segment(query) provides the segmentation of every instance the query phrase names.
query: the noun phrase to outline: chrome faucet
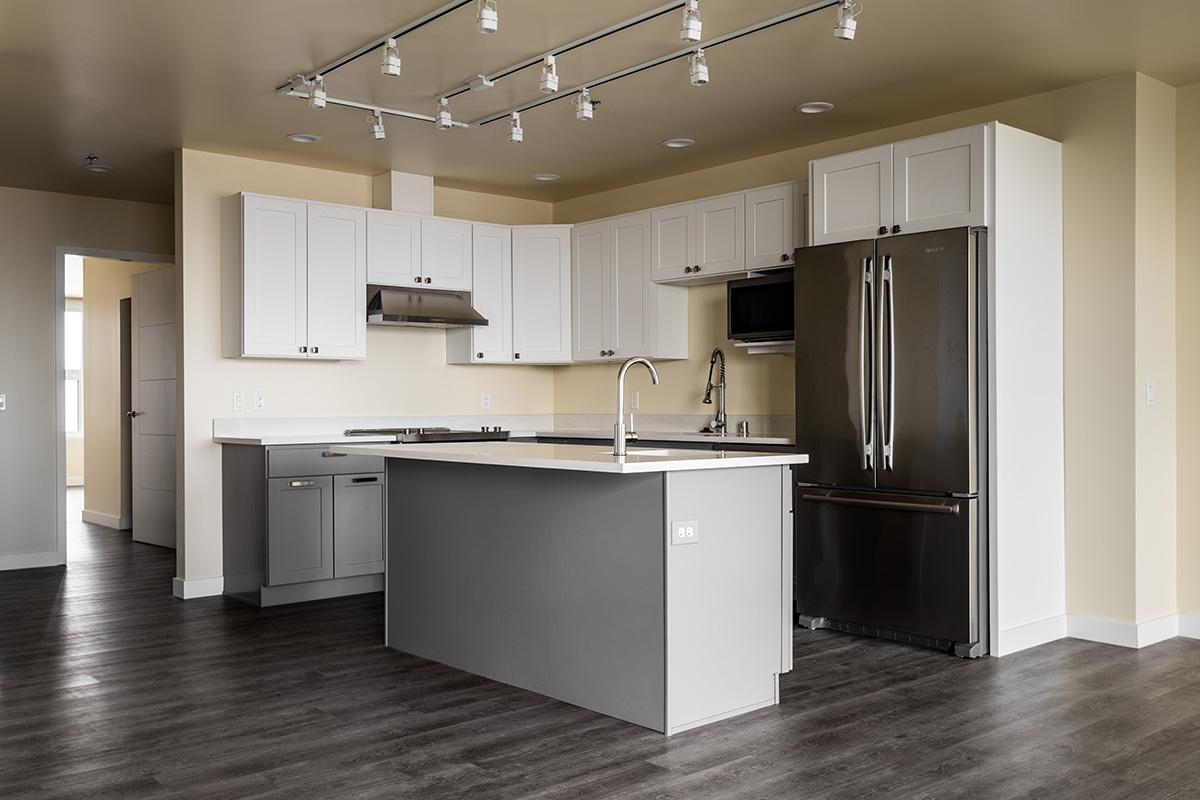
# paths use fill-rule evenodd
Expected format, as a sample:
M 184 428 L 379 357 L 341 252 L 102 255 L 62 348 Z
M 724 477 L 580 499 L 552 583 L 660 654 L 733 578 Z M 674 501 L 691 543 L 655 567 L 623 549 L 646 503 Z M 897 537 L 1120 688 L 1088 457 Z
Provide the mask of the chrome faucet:
M 725 354 L 721 347 L 715 347 L 710 358 L 710 365 L 703 403 L 712 405 L 713 372 L 719 358 L 720 361 L 719 382 L 716 387 L 718 391 L 718 408 L 716 416 L 709 424 L 710 431 L 724 436 L 727 432 L 726 397 L 726 359 Z
M 655 368 L 650 361 L 642 357 L 634 357 L 625 361 L 620 368 L 617 375 L 617 410 L 616 423 L 614 427 L 614 456 L 626 456 L 626 430 L 624 422 L 625 414 L 624 406 L 625 398 L 625 380 L 627 372 L 634 364 L 643 364 L 649 372 L 654 386 L 659 383 L 659 377 Z

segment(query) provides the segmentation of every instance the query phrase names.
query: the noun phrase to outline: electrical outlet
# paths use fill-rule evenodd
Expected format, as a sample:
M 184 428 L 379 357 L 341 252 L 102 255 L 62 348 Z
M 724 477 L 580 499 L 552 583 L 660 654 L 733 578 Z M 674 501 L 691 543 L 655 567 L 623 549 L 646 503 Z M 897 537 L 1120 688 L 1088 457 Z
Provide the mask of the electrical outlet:
M 699 529 L 697 520 L 686 520 L 684 521 L 673 521 L 671 524 L 671 545 L 680 545 L 693 544 L 699 542 Z
M 491 395 L 487 392 L 483 392 L 480 396 L 480 409 L 490 409 L 491 405 Z
M 255 392 L 253 396 L 253 410 L 257 412 L 265 410 L 265 398 L 263 392 Z
M 241 413 L 245 411 L 245 396 L 244 392 L 234 392 L 233 395 L 232 404 L 233 412 L 237 413 Z
M 632 393 L 631 404 L 631 410 L 640 410 L 640 391 L 635 391 Z
M 0 412 L 7 412 L 7 403 L 6 394 L 0 394 Z

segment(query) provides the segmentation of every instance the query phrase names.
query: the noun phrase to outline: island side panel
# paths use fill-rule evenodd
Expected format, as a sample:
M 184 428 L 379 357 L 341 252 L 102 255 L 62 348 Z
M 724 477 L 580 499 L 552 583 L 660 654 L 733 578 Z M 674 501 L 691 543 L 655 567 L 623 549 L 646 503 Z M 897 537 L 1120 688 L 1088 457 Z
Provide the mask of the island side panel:
M 663 474 L 624 475 L 389 459 L 389 498 L 386 643 L 390 647 L 660 731 L 665 730 L 664 556 L 662 544 Z
M 790 580 L 790 565 L 783 564 L 790 528 L 780 523 L 786 507 L 784 466 L 666 473 L 667 624 L 667 734 L 677 732 L 777 703 L 777 676 L 784 663 L 780 630 L 791 610 L 782 590 L 785 573 Z M 695 525 L 691 539 L 677 536 L 680 525 Z

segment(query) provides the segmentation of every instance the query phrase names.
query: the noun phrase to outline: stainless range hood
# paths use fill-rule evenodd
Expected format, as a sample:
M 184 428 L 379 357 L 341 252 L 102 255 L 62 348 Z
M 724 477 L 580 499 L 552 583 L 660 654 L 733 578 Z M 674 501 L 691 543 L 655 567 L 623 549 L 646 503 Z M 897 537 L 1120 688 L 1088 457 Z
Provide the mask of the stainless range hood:
M 446 328 L 468 326 L 487 326 L 489 321 L 472 308 L 470 292 L 462 292 L 375 286 L 368 286 L 368 295 L 367 323 L 375 325 L 410 326 Z

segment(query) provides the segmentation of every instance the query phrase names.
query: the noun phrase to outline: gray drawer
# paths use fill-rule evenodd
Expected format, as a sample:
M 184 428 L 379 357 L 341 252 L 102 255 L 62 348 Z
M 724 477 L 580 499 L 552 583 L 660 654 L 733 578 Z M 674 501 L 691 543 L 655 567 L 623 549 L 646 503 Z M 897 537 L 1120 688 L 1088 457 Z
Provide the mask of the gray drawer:
M 328 452 L 328 446 L 305 446 L 274 447 L 268 448 L 268 477 L 275 478 L 309 476 L 379 473 L 384 472 L 384 459 L 380 457 L 335 455 Z

